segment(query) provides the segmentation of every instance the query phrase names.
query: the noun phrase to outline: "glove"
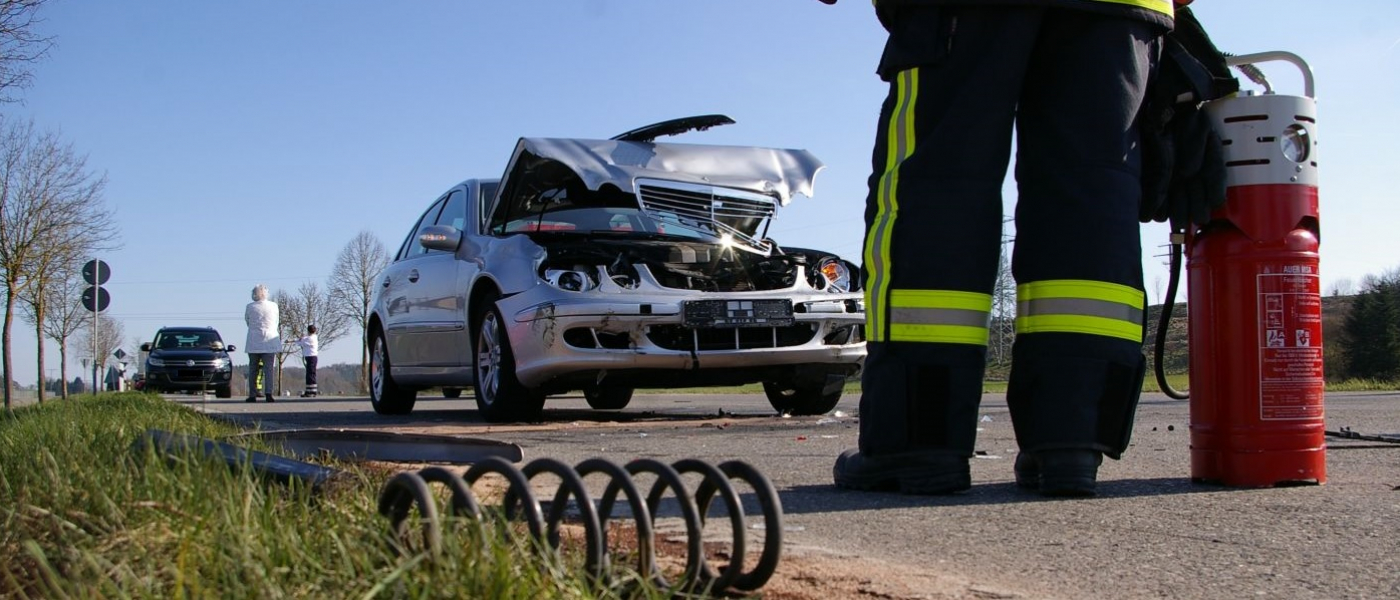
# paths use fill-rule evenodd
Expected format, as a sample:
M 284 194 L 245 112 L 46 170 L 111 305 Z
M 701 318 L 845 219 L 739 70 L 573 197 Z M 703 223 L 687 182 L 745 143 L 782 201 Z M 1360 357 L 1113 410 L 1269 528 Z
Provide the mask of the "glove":
M 1204 225 L 1209 221 L 1211 213 L 1226 201 L 1226 172 L 1222 142 L 1207 116 L 1195 106 L 1181 105 L 1164 119 L 1145 119 L 1140 129 L 1142 141 L 1142 197 L 1139 214 L 1140 221 L 1170 222 L 1173 231 L 1186 231 L 1191 224 Z
M 1172 141 L 1175 159 L 1170 186 L 1165 205 L 1166 217 L 1170 221 L 1173 231 L 1186 231 L 1189 224 L 1204 225 L 1210 220 L 1210 214 L 1226 201 L 1226 172 L 1222 142 L 1206 115 L 1199 110 L 1192 110 L 1174 117 L 1172 124 Z M 1153 218 L 1160 222 L 1163 217 L 1159 214 Z
M 1139 221 L 1171 221 L 1173 231 L 1185 231 L 1191 224 L 1204 225 L 1209 221 L 1210 213 L 1224 203 L 1226 174 L 1222 141 L 1201 109 L 1201 102 L 1226 96 L 1238 90 L 1238 81 L 1230 77 L 1225 61 L 1188 9 L 1180 7 L 1177 12 L 1178 27 L 1164 39 L 1164 50 L 1157 76 L 1149 86 L 1138 128 L 1142 143 L 1142 196 L 1139 213 Z

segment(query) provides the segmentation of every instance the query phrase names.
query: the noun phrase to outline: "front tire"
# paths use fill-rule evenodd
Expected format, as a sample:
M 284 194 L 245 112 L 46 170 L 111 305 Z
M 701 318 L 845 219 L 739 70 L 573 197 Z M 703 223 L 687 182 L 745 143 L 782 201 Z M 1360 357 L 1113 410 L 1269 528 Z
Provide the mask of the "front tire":
M 455 399 L 460 398 L 462 391 L 460 388 L 443 388 L 442 391 L 444 398 L 451 399 Z
M 387 348 L 382 331 L 375 330 L 371 340 L 370 365 L 370 401 L 376 413 L 387 415 L 403 415 L 411 413 L 416 402 L 416 391 L 403 389 L 393 381 Z
M 845 383 L 834 392 L 823 394 L 824 382 L 799 382 L 790 381 L 776 382 L 764 381 L 763 387 L 770 404 L 781 413 L 786 414 L 807 416 L 824 414 L 832 410 L 839 403 Z
M 473 389 L 478 409 L 484 419 L 489 422 L 532 421 L 542 420 L 544 395 L 523 386 L 516 377 L 514 357 L 506 331 L 504 319 L 495 305 L 496 295 L 489 294 L 481 298 L 481 307 L 476 310 L 476 342 L 473 349 L 473 365 L 476 383 Z
M 634 388 L 621 386 L 595 385 L 584 389 L 584 397 L 591 408 L 601 410 L 617 410 L 625 408 L 630 402 L 634 393 Z
M 224 386 L 217 386 L 215 389 L 215 394 L 217 398 L 231 398 L 232 396 L 231 387 L 226 385 Z

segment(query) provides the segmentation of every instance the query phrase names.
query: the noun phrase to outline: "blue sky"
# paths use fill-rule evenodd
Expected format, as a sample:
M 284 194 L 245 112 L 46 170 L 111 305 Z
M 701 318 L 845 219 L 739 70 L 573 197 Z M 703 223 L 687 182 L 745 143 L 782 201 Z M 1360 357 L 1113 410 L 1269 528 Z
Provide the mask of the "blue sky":
M 359 231 L 368 230 L 393 251 L 421 210 L 441 192 L 466 177 L 499 177 L 518 136 L 605 137 L 651 122 L 693 114 L 728 113 L 738 124 L 685 137 L 689 142 L 807 148 L 827 163 L 811 199 L 799 198 L 781 214 L 771 233 L 782 244 L 825 248 L 859 260 L 862 206 L 877 113 L 885 86 L 872 74 L 885 36 L 866 0 L 843 0 L 833 7 L 811 0 L 555 0 L 379 2 L 336 0 L 222 2 L 53 0 L 42 9 L 40 31 L 58 40 L 20 104 L 0 107 L 8 117 L 31 118 L 39 128 L 57 131 L 110 180 L 105 199 L 116 212 L 122 248 L 100 256 L 112 267 L 110 316 L 123 323 L 127 340 L 147 339 L 162 325 L 212 325 L 240 347 L 246 331 L 241 314 L 255 283 L 292 292 L 305 282 L 324 284 L 338 253 Z M 1400 267 L 1396 176 L 1400 165 L 1400 4 L 1391 0 L 1198 0 L 1195 10 L 1222 49 L 1236 54 L 1288 49 L 1309 61 L 1316 75 L 1319 117 L 1323 288 Z M 1156 299 L 1168 276 L 1160 258 L 1166 226 L 1144 226 L 1144 265 L 1149 297 Z M 30 385 L 37 379 L 32 331 L 17 321 L 13 337 L 16 381 Z M 323 347 L 322 364 L 359 361 L 357 334 Z M 1302 94 L 1295 70 L 1282 63 L 1264 66 L 1280 93 Z M 48 376 L 57 375 L 57 347 L 49 344 Z M 1007 213 L 1015 201 L 1014 186 L 1007 184 Z M 74 355 L 69 377 L 82 369 Z

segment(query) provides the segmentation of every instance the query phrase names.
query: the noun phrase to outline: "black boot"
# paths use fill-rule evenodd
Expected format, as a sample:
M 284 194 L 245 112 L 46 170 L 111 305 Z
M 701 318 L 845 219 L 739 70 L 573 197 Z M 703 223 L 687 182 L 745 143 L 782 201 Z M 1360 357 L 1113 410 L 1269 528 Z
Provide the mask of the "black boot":
M 253 403 L 251 402 L 256 402 L 257 400 L 256 396 L 250 396 L 244 401 L 246 402 Z
M 844 451 L 838 458 L 833 469 L 834 482 L 840 488 L 879 491 L 899 491 L 907 494 L 930 495 L 950 494 L 971 488 L 968 459 L 950 453 L 919 451 L 877 455 L 866 455 L 855 449 Z
M 269 393 L 265 395 L 265 400 L 270 403 L 275 401 L 274 396 Z
M 1096 472 L 1102 461 L 1102 453 L 1094 450 L 1070 449 L 1018 453 L 1014 467 L 1016 483 L 1023 488 L 1038 490 L 1041 495 L 1055 497 L 1084 497 L 1096 495 Z

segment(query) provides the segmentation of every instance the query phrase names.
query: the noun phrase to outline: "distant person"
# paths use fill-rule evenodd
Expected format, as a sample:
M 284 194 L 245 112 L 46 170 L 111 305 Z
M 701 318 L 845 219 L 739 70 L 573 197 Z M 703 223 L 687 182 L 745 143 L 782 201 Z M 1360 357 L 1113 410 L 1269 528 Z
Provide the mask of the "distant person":
M 282 350 L 282 342 L 279 334 L 280 324 L 279 307 L 268 299 L 268 291 L 265 285 L 259 284 L 252 289 L 252 300 L 245 309 L 245 321 L 248 327 L 245 350 L 249 355 L 248 379 L 249 395 L 245 402 L 256 402 L 260 382 L 266 402 L 274 402 L 274 392 L 273 367 L 277 353 Z M 260 365 L 262 380 L 258 379 Z
M 316 325 L 307 325 L 307 334 L 296 341 L 302 355 L 305 368 L 305 390 L 300 396 L 304 398 L 318 396 L 317 376 L 318 350 L 319 345 Z

